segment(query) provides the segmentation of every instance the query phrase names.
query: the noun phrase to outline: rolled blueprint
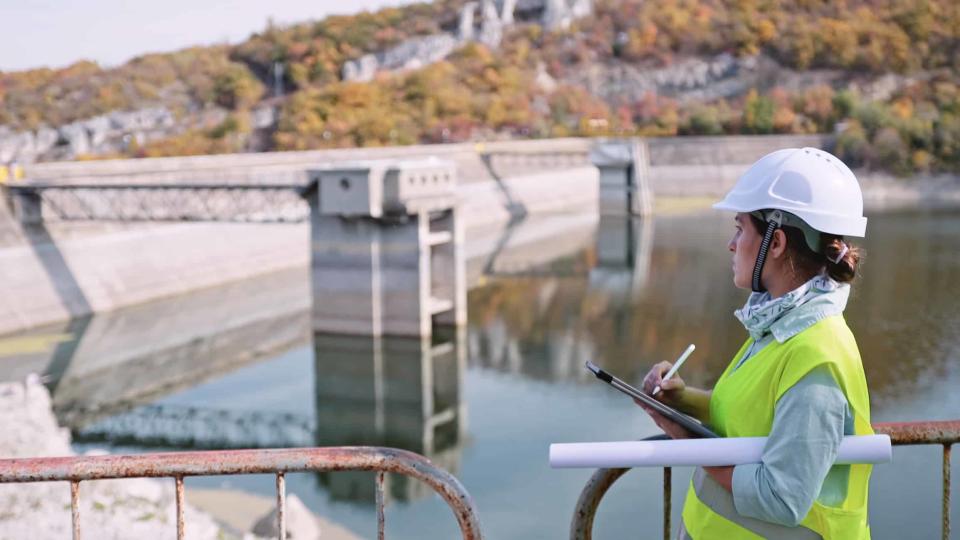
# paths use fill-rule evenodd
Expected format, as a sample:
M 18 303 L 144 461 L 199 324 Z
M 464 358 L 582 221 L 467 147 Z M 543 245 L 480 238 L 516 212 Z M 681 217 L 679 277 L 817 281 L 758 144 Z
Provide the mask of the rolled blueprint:
M 740 438 L 691 439 L 551 444 L 549 452 L 550 466 L 554 468 L 617 468 L 683 466 L 720 466 L 759 463 L 767 437 L 744 437 Z M 841 443 L 836 464 L 871 463 L 888 463 L 892 457 L 891 441 L 888 435 L 864 435 L 860 436 L 845 436 Z

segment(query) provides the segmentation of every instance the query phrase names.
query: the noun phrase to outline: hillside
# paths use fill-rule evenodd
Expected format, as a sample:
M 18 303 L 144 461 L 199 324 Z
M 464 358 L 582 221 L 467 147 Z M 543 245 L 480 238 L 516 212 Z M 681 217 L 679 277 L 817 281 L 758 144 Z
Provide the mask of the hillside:
M 0 73 L 0 163 L 11 160 L 104 158 L 400 144 L 520 137 L 839 132 L 837 152 L 851 164 L 903 173 L 960 171 L 960 12 L 951 0 L 741 1 L 677 0 L 502 0 L 469 7 L 464 0 L 438 1 L 283 27 L 270 26 L 242 43 L 143 56 L 110 70 L 85 61 L 63 69 Z

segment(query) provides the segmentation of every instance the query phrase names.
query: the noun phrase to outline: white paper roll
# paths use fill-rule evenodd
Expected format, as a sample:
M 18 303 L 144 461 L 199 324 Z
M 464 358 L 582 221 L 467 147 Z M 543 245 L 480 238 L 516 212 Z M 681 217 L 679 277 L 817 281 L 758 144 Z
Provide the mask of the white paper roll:
M 746 437 L 740 438 L 690 439 L 644 441 L 565 443 L 551 444 L 549 454 L 550 466 L 554 468 L 617 468 L 683 466 L 720 466 L 759 463 L 767 437 Z M 845 436 L 839 448 L 836 464 L 871 463 L 888 463 L 892 457 L 891 441 L 888 435 Z

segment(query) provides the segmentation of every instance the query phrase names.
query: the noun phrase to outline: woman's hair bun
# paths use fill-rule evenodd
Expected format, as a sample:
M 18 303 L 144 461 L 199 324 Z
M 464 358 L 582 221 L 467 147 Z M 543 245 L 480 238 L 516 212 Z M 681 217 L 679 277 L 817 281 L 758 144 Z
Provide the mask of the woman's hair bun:
M 823 234 L 822 239 L 822 252 L 826 259 L 825 267 L 829 276 L 836 281 L 843 283 L 850 282 L 855 278 L 858 266 L 862 258 L 862 250 L 845 242 L 841 237 Z

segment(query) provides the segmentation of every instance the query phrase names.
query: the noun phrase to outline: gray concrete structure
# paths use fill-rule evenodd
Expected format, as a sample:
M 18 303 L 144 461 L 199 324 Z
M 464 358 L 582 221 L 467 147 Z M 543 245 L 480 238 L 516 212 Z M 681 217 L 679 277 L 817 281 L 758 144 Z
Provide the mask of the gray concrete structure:
M 462 229 L 455 191 L 455 171 L 452 162 L 433 160 L 414 161 L 376 161 L 310 171 L 318 186 L 317 193 L 311 197 L 311 279 L 313 295 L 313 327 L 316 332 L 363 335 L 431 336 L 433 324 L 463 325 L 466 321 L 466 292 Z
M 646 141 L 641 139 L 601 141 L 596 144 L 590 154 L 591 161 L 599 170 L 600 179 L 599 212 L 603 215 L 649 216 L 653 210 L 652 192 L 649 186 L 649 154 Z

